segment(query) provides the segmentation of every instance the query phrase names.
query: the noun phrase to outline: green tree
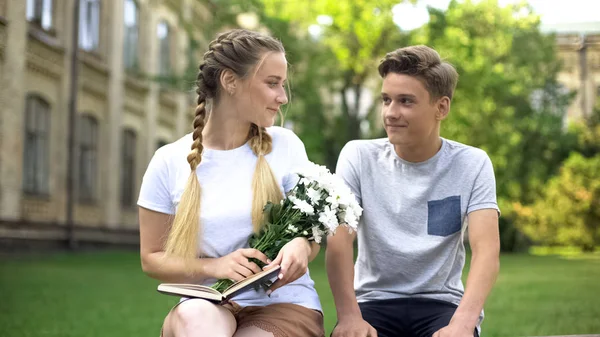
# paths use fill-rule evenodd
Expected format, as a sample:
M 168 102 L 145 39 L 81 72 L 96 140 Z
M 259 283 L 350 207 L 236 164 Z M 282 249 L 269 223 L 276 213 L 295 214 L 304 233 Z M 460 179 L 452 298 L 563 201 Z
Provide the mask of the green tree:
M 578 145 L 561 168 L 559 175 L 551 179 L 541 195 L 535 202 L 528 206 L 516 202 L 515 207 L 519 228 L 532 240 L 539 243 L 549 245 L 572 245 L 580 247 L 585 251 L 592 251 L 600 242 L 600 102 L 591 115 L 572 124 L 570 132 L 578 137 Z
M 600 153 L 600 100 L 590 116 L 586 116 L 581 122 L 573 124 L 572 131 L 578 138 L 578 146 L 577 151 L 581 153 L 585 157 L 592 157 Z
M 576 246 L 580 247 L 585 251 L 593 251 L 595 246 L 600 245 L 600 154 L 587 158 L 575 151 L 566 161 L 558 176 L 552 178 L 549 182 L 540 199 L 530 206 L 522 206 L 519 202 L 514 206 L 519 218 L 519 226 L 527 236 L 536 242 L 547 245 Z
M 332 104 L 327 102 L 325 90 L 329 81 L 335 74 L 336 68 L 334 58 L 330 50 L 308 36 L 297 33 L 297 26 L 285 19 L 277 17 L 271 17 L 264 14 L 261 18 L 262 24 L 270 30 L 272 35 L 280 39 L 286 49 L 286 53 L 289 64 L 288 84 L 289 92 L 289 104 L 284 109 L 286 122 L 292 122 L 295 131 L 303 141 L 308 154 L 312 161 L 322 164 L 326 164 L 331 168 L 332 158 L 337 159 L 337 147 L 331 144 L 336 135 L 330 126 L 335 122 L 335 117 L 331 112 L 333 108 Z
M 504 250 L 514 250 L 519 235 L 513 226 L 514 216 L 512 209 L 513 201 L 531 202 L 575 146 L 575 138 L 564 130 L 563 119 L 571 94 L 563 91 L 556 80 L 560 65 L 556 55 L 554 36 L 542 34 L 539 29 L 539 18 L 525 5 L 499 7 L 497 0 L 483 0 L 478 2 L 466 1 L 462 2 L 452 1 L 446 12 L 430 8 L 430 23 L 415 35 L 413 42 L 432 46 L 443 56 L 456 66 L 460 77 L 449 118 L 442 124 L 442 136 L 485 149 L 492 159 L 495 169 L 499 202 L 503 212 L 501 219 L 502 244 Z
M 313 41 L 312 47 L 323 51 L 318 59 L 308 57 L 305 69 L 312 75 L 297 83 L 296 90 L 309 90 L 311 95 L 318 94 L 324 99 L 320 102 L 314 101 L 315 105 L 305 106 L 305 111 L 294 111 L 296 116 L 304 116 L 303 122 L 313 118 L 319 125 L 310 122 L 301 126 L 299 133 L 302 137 L 307 132 L 312 133 L 308 139 L 318 132 L 325 163 L 332 169 L 335 165 L 339 151 L 347 141 L 368 136 L 370 114 L 364 111 L 372 113 L 377 110 L 371 106 L 365 108 L 363 96 L 374 88 L 370 80 L 376 78 L 376 66 L 386 52 L 399 46 L 403 38 L 392 17 L 392 7 L 402 1 L 394 0 L 370 1 L 351 1 L 315 0 L 307 2 L 279 0 L 263 0 L 266 15 L 288 21 L 294 29 L 296 39 L 306 38 Z M 321 31 L 312 35 L 307 33 L 310 26 Z M 316 116 L 320 109 L 324 116 Z M 292 45 L 284 41 L 287 49 Z M 339 103 L 335 103 L 334 97 L 339 99 Z M 300 83 L 306 87 L 300 88 Z

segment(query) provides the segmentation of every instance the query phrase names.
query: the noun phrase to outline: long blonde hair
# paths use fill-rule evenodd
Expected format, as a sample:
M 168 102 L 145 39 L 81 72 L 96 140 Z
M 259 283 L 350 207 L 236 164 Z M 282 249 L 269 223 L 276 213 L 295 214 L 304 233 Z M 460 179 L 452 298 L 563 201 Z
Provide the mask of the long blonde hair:
M 263 55 L 268 52 L 284 52 L 282 44 L 274 38 L 250 31 L 241 29 L 235 29 L 220 35 L 209 44 L 209 49 L 204 55 L 197 78 L 198 105 L 195 112 L 192 149 L 187 158 L 191 171 L 184 191 L 181 197 L 164 249 L 166 254 L 181 257 L 189 261 L 198 256 L 200 246 L 202 229 L 200 218 L 200 209 L 202 192 L 201 183 L 197 178 L 196 170 L 202 159 L 202 132 L 207 120 L 206 104 L 208 100 L 218 101 L 221 91 L 218 81 L 222 72 L 227 68 L 243 79 L 250 74 L 252 69 L 258 65 Z M 252 123 L 249 133 L 249 144 L 257 159 L 252 185 L 253 197 L 251 214 L 254 232 L 258 232 L 263 224 L 263 208 L 268 201 L 279 202 L 283 197 L 276 179 L 265 157 L 272 151 L 272 139 L 265 129 Z

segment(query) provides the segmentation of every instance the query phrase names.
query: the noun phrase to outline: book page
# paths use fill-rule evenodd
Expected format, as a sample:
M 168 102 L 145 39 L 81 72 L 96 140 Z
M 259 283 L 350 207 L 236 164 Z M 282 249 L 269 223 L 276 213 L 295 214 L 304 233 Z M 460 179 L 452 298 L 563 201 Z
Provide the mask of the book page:
M 157 290 L 162 293 L 169 295 L 180 296 L 185 297 L 200 298 L 218 302 L 222 301 L 224 296 L 217 291 L 209 287 L 199 285 L 189 284 L 172 284 L 164 283 L 159 285 Z
M 221 295 L 221 293 L 214 289 L 210 287 L 201 285 L 194 284 L 174 283 L 163 283 L 160 285 L 171 287 L 182 288 L 196 291 L 212 293 L 216 295 Z
M 273 268 L 253 275 L 241 281 L 236 282 L 224 291 L 223 295 L 228 298 L 232 297 L 237 294 L 242 292 L 253 285 L 257 283 L 271 279 L 275 279 L 279 272 L 281 266 L 277 266 Z

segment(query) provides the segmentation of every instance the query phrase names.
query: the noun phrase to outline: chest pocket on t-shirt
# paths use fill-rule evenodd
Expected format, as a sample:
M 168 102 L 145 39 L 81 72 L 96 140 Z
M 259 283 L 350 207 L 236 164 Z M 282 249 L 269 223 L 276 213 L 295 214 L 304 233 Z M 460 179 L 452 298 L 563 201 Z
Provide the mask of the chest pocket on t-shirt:
M 446 236 L 456 233 L 461 230 L 461 205 L 460 196 L 452 196 L 444 199 L 428 201 L 428 207 L 427 230 L 429 235 Z

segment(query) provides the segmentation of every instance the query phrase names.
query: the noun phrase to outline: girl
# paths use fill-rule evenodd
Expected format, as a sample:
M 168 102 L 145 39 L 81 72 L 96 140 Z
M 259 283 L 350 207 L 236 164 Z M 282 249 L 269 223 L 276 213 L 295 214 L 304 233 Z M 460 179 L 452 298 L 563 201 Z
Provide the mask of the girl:
M 138 202 L 139 208 L 142 269 L 150 276 L 164 282 L 213 284 L 217 279 L 228 278 L 237 281 L 260 271 L 259 267 L 247 259 L 254 258 L 270 264 L 265 268 L 281 265 L 279 279 L 268 292 L 252 290 L 236 296 L 229 304 L 217 305 L 201 299 L 184 299 L 165 317 L 162 336 L 225 336 L 230 337 L 257 336 L 324 336 L 323 321 L 319 299 L 306 267 L 318 252 L 318 245 L 299 237 L 284 246 L 275 260 L 270 262 L 262 252 L 246 247 L 250 235 L 260 229 L 263 208 L 267 201 L 279 202 L 297 181 L 292 171 L 308 162 L 303 143 L 292 131 L 272 126 L 281 106 L 288 102 L 284 86 L 287 76 L 287 63 L 283 47 L 280 42 L 270 37 L 246 30 L 231 30 L 212 41 L 201 65 L 197 80 L 198 103 L 193 124 L 194 132 L 157 150 L 145 172 Z

